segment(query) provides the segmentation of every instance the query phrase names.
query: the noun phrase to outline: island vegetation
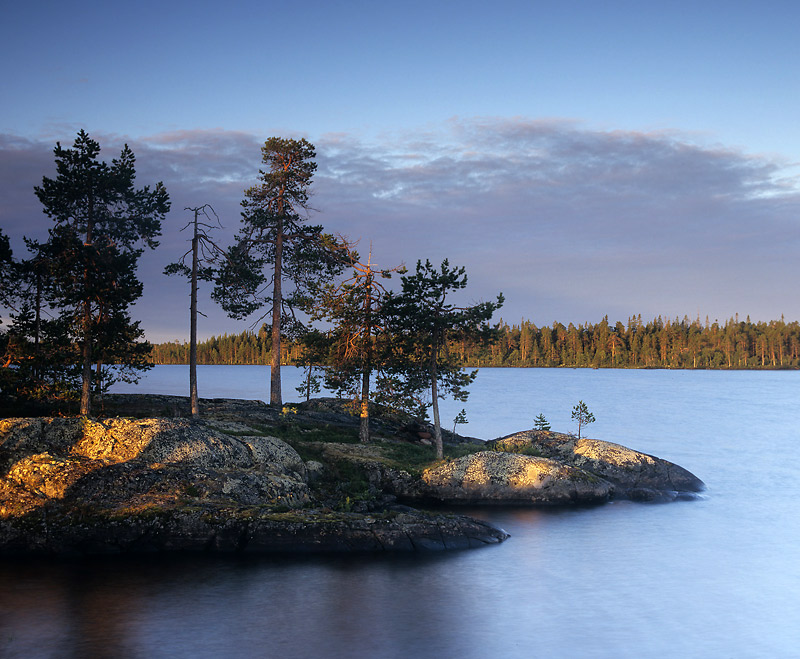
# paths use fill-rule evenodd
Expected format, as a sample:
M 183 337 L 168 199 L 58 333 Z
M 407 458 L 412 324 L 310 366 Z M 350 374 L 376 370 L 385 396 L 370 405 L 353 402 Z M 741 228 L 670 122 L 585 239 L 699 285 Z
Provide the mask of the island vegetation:
M 0 419 L 0 556 L 185 552 L 223 553 L 374 552 L 458 549 L 498 544 L 509 535 L 481 520 L 430 508 L 439 504 L 555 506 L 597 505 L 616 499 L 653 502 L 695 499 L 704 487 L 701 480 L 676 464 L 612 443 L 548 431 L 524 431 L 488 442 L 461 437 L 444 429 L 446 460 L 435 459 L 427 431 L 408 415 L 372 406 L 373 435 L 369 444 L 360 441 L 358 415 L 342 399 L 324 398 L 277 408 L 260 401 L 201 398 L 202 419 L 191 419 L 189 397 L 109 394 L 97 408 L 98 419 L 45 417 Z
M 194 213 L 192 249 L 166 268 L 165 274 L 184 274 L 190 281 L 190 393 L 193 417 L 199 417 L 196 365 L 205 361 L 197 343 L 197 283 L 210 282 L 213 297 L 233 319 L 270 319 L 258 336 L 265 345 L 260 351 L 270 365 L 270 406 L 282 407 L 281 368 L 285 344 L 295 362 L 308 367 L 306 391 L 318 390 L 318 373 L 341 395 L 361 401 L 361 441 L 369 441 L 369 405 L 372 400 L 422 417 L 432 407 L 437 457 L 442 457 L 442 436 L 437 401 L 447 394 L 464 401 L 475 374 L 463 372 L 449 344 L 490 345 L 498 336 L 490 321 L 504 299 L 461 306 L 452 297 L 467 286 L 466 270 L 443 261 L 439 267 L 420 259 L 413 275 L 402 266 L 374 268 L 371 254 L 364 265 L 351 240 L 325 232 L 321 225 L 310 224 L 310 188 L 316 168 L 314 146 L 306 141 L 272 137 L 264 143 L 259 181 L 244 191 L 240 228 L 228 248 L 211 236 L 213 207 L 209 203 L 186 209 Z M 135 270 L 144 248 L 154 249 L 170 202 L 164 184 L 134 188 L 135 158 L 128 146 L 109 164 L 99 159 L 100 145 L 80 130 L 71 149 L 55 145 L 56 178 L 46 178 L 34 189 L 53 225 L 45 242 L 26 239 L 28 258 L 15 259 L 8 238 L 0 231 L 0 306 L 11 310 L 11 323 L 0 327 L 0 405 L 19 410 L 30 403 L 91 416 L 92 400 L 120 379 L 136 382 L 139 372 L 152 366 L 152 348 L 129 310 L 143 292 Z M 401 289 L 391 292 L 380 283 L 399 272 Z M 310 325 L 315 320 L 327 321 L 329 329 L 324 334 Z M 191 253 L 191 267 L 184 263 Z

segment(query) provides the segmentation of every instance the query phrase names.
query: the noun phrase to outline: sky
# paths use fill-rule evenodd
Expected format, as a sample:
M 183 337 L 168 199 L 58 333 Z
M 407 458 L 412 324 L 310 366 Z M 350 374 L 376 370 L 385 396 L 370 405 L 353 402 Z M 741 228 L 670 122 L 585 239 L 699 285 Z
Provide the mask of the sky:
M 306 138 L 316 146 L 319 168 L 313 184 L 313 222 L 356 241 L 380 266 L 413 265 L 420 259 L 466 266 L 469 282 L 462 303 L 506 297 L 501 317 L 511 325 L 527 318 L 539 325 L 627 320 L 630 316 L 724 320 L 737 315 L 755 320 L 800 319 L 800 146 L 799 5 L 794 2 L 643 2 L 519 1 L 288 2 L 63 2 L 4 3 L 0 41 L 0 225 L 20 258 L 24 253 L 23 237 L 44 238 L 50 225 L 32 188 L 55 174 L 53 146 L 69 146 L 82 128 L 102 145 L 101 159 L 111 160 L 127 142 L 137 156 L 137 185 L 163 181 L 173 201 L 158 249 L 142 257 L 139 273 L 146 291 L 132 311 L 151 341 L 188 340 L 188 284 L 160 273 L 187 249 L 187 208 L 211 203 L 223 224 L 217 240 L 229 244 L 237 230 L 243 190 L 257 182 L 263 141 L 272 136 Z M 200 337 L 244 331 L 255 321 L 229 320 L 203 293 Z

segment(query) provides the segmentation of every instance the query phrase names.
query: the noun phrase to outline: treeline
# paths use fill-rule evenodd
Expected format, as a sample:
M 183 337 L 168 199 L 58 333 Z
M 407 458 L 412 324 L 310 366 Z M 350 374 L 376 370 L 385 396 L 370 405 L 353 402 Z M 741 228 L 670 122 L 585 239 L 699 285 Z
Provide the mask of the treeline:
M 268 326 L 264 325 L 257 334 L 249 331 L 238 334 L 215 336 L 197 344 L 197 364 L 217 365 L 269 364 L 271 360 L 271 339 Z M 151 358 L 154 364 L 189 364 L 189 342 L 176 342 L 153 344 Z M 299 342 L 286 341 L 282 343 L 281 360 L 282 365 L 294 365 L 303 348 Z
M 723 323 L 684 319 L 665 320 L 660 317 L 644 324 L 640 316 L 610 325 L 607 317 L 597 324 L 578 325 L 555 323 L 549 327 L 538 327 L 529 321 L 513 326 L 503 324 L 500 339 L 490 350 L 491 355 L 482 355 L 474 365 L 493 366 L 519 366 L 617 368 L 745 369 L 800 367 L 800 324 L 783 320 L 753 323 L 732 318 Z
M 732 318 L 724 323 L 684 319 L 666 320 L 660 317 L 646 323 L 639 316 L 611 325 L 607 317 L 597 324 L 564 325 L 560 323 L 540 327 L 529 321 L 511 325 L 500 320 L 498 340 L 489 346 L 467 341 L 451 342 L 445 347 L 462 367 L 548 367 L 738 369 L 800 368 L 800 323 L 783 321 L 754 322 Z M 270 364 L 269 330 L 265 325 L 259 331 L 215 337 L 198 344 L 198 364 Z M 171 342 L 153 345 L 152 358 L 156 364 L 187 364 L 189 357 L 189 343 Z M 295 364 L 302 354 L 302 344 L 285 341 L 282 352 L 282 364 Z

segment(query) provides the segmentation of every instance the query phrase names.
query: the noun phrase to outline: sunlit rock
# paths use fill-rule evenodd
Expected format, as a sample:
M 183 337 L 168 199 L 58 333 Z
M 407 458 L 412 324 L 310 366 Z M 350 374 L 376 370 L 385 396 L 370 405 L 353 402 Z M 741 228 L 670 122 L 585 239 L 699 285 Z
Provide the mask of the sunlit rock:
M 529 430 L 517 433 L 488 443 L 494 450 L 521 453 L 535 453 L 587 471 L 615 484 L 615 496 L 646 500 L 672 499 L 686 493 L 701 492 L 705 487 L 702 481 L 689 471 L 669 461 L 610 442 L 586 438 L 578 439 L 571 435 L 546 431 Z
M 209 427 L 205 423 L 186 419 L 111 419 L 100 421 L 77 419 L 5 419 L 0 422 L 0 463 L 4 468 L 0 485 L 0 515 L 28 513 L 55 499 L 90 502 L 93 506 L 108 509 L 121 505 L 175 505 L 184 499 L 229 504 L 277 503 L 291 507 L 303 506 L 310 499 L 303 460 L 292 447 L 277 438 L 257 436 L 232 437 Z
M 0 554 L 81 554 L 180 551 L 249 552 L 411 551 L 457 549 L 500 543 L 509 535 L 489 524 L 460 515 L 435 515 L 409 509 L 385 508 L 365 515 L 349 510 L 309 509 L 314 502 L 306 480 L 326 478 L 326 467 L 320 462 L 305 463 L 292 447 L 278 438 L 259 435 L 254 429 L 237 421 L 216 419 L 213 423 L 187 419 L 115 419 L 98 421 L 79 419 L 1 419 L 0 423 Z M 368 478 L 378 483 L 384 476 L 381 469 L 367 469 Z
M 534 504 L 592 503 L 607 500 L 613 491 L 613 486 L 605 480 L 580 469 L 546 458 L 490 451 L 483 451 L 450 461 L 423 472 L 422 476 L 425 486 L 422 490 L 423 496 L 446 503 L 501 503 Z

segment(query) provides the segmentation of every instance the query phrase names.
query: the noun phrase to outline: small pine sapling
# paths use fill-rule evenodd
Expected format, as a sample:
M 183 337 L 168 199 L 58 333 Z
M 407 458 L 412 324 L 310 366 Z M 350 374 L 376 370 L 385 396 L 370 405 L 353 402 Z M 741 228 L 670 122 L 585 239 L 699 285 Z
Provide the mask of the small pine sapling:
M 465 409 L 462 409 L 454 419 L 454 423 L 453 434 L 456 434 L 456 428 L 458 424 L 468 424 L 468 422 Z
M 581 399 L 578 404 L 573 408 L 572 415 L 572 419 L 578 422 L 578 439 L 581 439 L 581 431 L 582 427 L 595 421 L 595 417 L 588 409 L 587 405 Z
M 542 413 L 540 413 L 534 420 L 534 429 L 538 431 L 551 431 L 551 426 Z
M 301 384 L 295 388 L 300 395 L 305 396 L 306 403 L 308 402 L 312 394 L 317 394 L 321 392 L 321 381 L 318 375 L 313 374 L 314 365 L 309 365 L 305 367 L 304 374 L 304 378 Z

